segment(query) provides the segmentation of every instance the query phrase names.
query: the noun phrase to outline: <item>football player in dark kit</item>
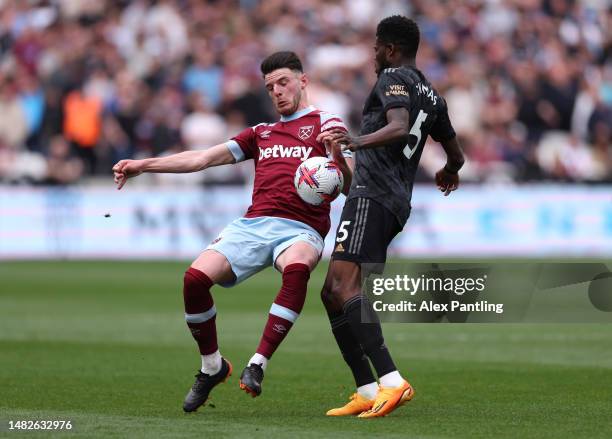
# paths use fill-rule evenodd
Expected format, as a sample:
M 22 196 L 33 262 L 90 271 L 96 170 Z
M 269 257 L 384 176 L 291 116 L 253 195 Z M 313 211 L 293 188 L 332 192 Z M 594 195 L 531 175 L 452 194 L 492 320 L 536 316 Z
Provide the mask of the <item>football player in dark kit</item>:
M 385 264 L 388 245 L 401 230 L 409 217 L 411 194 L 419 160 L 428 135 L 441 144 L 447 156 L 447 163 L 435 176 L 437 187 L 446 195 L 457 189 L 459 182 L 458 173 L 465 160 L 448 116 L 446 103 L 416 66 L 415 60 L 420 38 L 417 24 L 411 19 L 397 15 L 383 19 L 377 26 L 375 49 L 375 62 L 378 79 L 364 106 L 360 135 L 354 138 L 345 132 L 322 133 L 319 137 L 330 145 L 354 151 L 355 167 L 351 186 L 337 231 L 335 245 L 321 297 L 328 313 L 333 333 L 344 358 L 351 370 L 355 379 L 357 391 L 346 405 L 326 412 L 331 416 L 357 415 L 363 418 L 384 416 L 414 397 L 414 389 L 399 373 L 385 345 L 380 324 L 374 313 L 371 313 L 375 323 L 361 323 L 361 310 L 364 297 L 361 290 L 362 264 Z M 369 361 L 375 369 L 380 385 L 374 377 Z

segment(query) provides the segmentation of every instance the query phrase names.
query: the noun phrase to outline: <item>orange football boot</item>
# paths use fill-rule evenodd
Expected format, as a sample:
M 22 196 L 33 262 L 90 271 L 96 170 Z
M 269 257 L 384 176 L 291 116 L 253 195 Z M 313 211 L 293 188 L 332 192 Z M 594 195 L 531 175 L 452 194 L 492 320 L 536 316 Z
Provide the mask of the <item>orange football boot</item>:
M 379 390 L 372 408 L 358 415 L 359 418 L 366 418 L 383 417 L 390 413 L 398 407 L 413 399 L 415 393 L 410 383 L 404 380 L 404 383 L 398 387 L 390 387 L 386 388 L 379 385 Z
M 375 401 L 373 400 L 369 400 L 357 393 L 355 393 L 348 399 L 350 399 L 348 403 L 342 407 L 329 410 L 326 414 L 328 416 L 346 416 L 357 415 L 363 412 L 371 409 Z

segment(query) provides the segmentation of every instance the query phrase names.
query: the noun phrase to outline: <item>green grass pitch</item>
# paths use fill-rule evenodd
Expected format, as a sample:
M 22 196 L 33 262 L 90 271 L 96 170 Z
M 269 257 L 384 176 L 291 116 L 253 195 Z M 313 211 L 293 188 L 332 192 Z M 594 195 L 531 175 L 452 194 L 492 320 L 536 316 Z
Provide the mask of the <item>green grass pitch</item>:
M 400 369 L 416 387 L 416 399 L 384 419 L 325 418 L 325 410 L 343 403 L 353 390 L 351 376 L 339 354 L 318 296 L 327 264 L 323 262 L 312 277 L 304 313 L 268 366 L 262 397 L 253 399 L 238 389 L 238 375 L 256 348 L 270 304 L 280 284 L 280 276 L 269 269 L 234 289 L 213 288 L 218 314 L 219 341 L 222 353 L 233 362 L 235 370 L 231 380 L 212 391 L 212 404 L 186 416 L 180 405 L 199 365 L 197 350 L 185 326 L 182 314 L 182 275 L 188 263 L 145 262 L 0 262 L 0 437 L 24 437 L 30 434 L 7 431 L 8 420 L 72 420 L 74 427 L 65 437 L 183 437 L 216 438 L 251 437 L 449 438 L 612 437 L 612 326 L 599 324 L 536 325 L 384 324 L 385 337 Z M 37 432 L 31 436 L 43 437 L 50 434 Z

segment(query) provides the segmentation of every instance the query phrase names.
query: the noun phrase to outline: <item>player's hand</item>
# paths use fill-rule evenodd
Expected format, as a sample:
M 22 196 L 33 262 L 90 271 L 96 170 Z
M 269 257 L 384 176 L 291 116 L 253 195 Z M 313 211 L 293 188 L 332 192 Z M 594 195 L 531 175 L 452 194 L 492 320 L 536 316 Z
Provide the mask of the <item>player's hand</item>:
M 459 183 L 459 177 L 457 173 L 451 173 L 447 171 L 445 167 L 436 172 L 435 178 L 436 184 L 439 190 L 443 192 L 446 197 L 453 191 L 457 190 Z
M 348 164 L 343 154 L 340 142 L 334 141 L 330 141 L 326 143 L 326 148 L 330 149 L 332 160 L 337 164 L 344 175 L 351 172 Z
M 338 142 L 341 146 L 341 150 L 344 151 L 348 150 L 355 151 L 361 147 L 361 143 L 359 142 L 358 138 L 352 136 L 344 130 L 338 129 L 330 129 L 332 130 L 325 131 L 321 133 L 317 136 L 317 141 L 322 142 L 327 145 L 333 142 Z
M 341 144 L 337 141 L 331 140 L 331 138 L 324 137 L 323 140 L 327 151 L 331 152 L 331 158 L 334 163 L 338 166 L 344 178 L 344 185 L 342 189 L 342 193 L 348 196 L 348 192 L 352 179 L 352 172 L 351 168 L 347 162 L 342 150 Z
M 348 133 L 344 132 L 333 134 L 331 138 L 331 142 L 335 142 L 341 145 L 341 150 L 344 151 L 348 150 L 352 151 L 356 151 L 361 148 L 361 143 L 356 136 L 355 138 Z
M 334 135 L 343 133 L 346 131 L 339 128 L 333 128 L 328 130 L 320 132 L 315 141 L 326 144 L 324 143 L 331 141 L 331 140 L 334 136 Z
M 345 133 L 345 131 L 338 131 L 335 133 L 331 130 L 319 134 L 317 137 L 317 141 L 319 141 L 323 143 L 328 153 L 331 153 L 332 159 L 335 162 L 342 168 L 344 167 L 348 168 L 348 165 L 342 152 L 343 151 L 342 144 L 335 137 L 340 134 Z
M 114 181 L 117 185 L 118 190 L 124 186 L 128 179 L 140 175 L 142 172 L 141 160 L 122 160 L 117 163 L 112 168 L 114 175 Z

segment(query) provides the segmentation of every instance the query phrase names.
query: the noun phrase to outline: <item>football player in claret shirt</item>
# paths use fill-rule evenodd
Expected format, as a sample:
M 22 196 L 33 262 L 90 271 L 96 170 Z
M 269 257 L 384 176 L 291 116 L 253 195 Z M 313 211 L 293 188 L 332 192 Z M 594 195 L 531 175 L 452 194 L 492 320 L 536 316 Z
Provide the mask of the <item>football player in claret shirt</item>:
M 458 188 L 458 172 L 464 162 L 463 154 L 448 116 L 446 103 L 417 67 L 415 60 L 419 42 L 419 29 L 415 22 L 403 16 L 392 16 L 381 21 L 377 27 L 375 48 L 375 63 L 378 79 L 364 106 L 360 137 L 353 137 L 344 132 L 324 132 L 319 139 L 355 152 L 355 168 L 351 186 L 342 214 L 336 237 L 336 241 L 322 293 L 322 299 L 327 311 L 335 338 L 356 382 L 357 391 L 345 406 L 327 411 L 330 416 L 358 415 L 361 419 L 384 416 L 411 399 L 415 393 L 412 386 L 400 375 L 385 345 L 379 321 L 361 290 L 361 278 L 372 270 L 380 271 L 386 260 L 387 247 L 395 236 L 402 230 L 410 214 L 410 202 L 416 171 L 426 140 L 429 135 L 442 146 L 447 155 L 447 164 L 435 174 L 438 187 L 446 196 Z M 373 365 L 380 383 L 379 387 L 369 364 Z M 362 322 L 362 309 L 369 314 L 366 322 Z
M 233 286 L 272 264 L 282 275 L 282 286 L 272 304 L 259 346 L 240 377 L 240 387 L 253 396 L 259 396 L 266 365 L 300 314 L 305 300 L 310 273 L 319 261 L 324 245 L 324 238 L 330 227 L 330 203 L 317 206 L 307 204 L 298 196 L 293 182 L 296 169 L 306 158 L 331 155 L 344 173 L 346 194 L 351 180 L 350 159 L 345 159 L 338 145 L 330 154 L 317 138 L 322 131 L 333 129 L 346 133 L 346 127 L 338 116 L 318 110 L 309 105 L 306 91 L 308 80 L 297 55 L 292 52 L 277 52 L 264 60 L 261 65 L 265 86 L 280 117 L 276 123 L 263 123 L 246 129 L 230 140 L 202 151 L 188 151 L 165 157 L 140 160 L 122 160 L 113 167 L 115 181 L 120 189 L 128 179 L 144 172 L 169 173 L 183 173 L 200 171 L 210 167 L 250 160 L 254 161 L 255 173 L 252 203 L 244 216 L 230 223 L 191 265 L 185 274 L 183 290 L 186 322 L 199 348 L 202 364 L 194 384 L 184 400 L 183 409 L 188 412 L 194 411 L 204 403 L 213 387 L 226 380 L 232 372 L 232 364 L 220 355 L 215 325 L 216 311 L 210 289 L 216 284 L 226 287 Z M 350 158 L 351 152 L 343 154 Z

